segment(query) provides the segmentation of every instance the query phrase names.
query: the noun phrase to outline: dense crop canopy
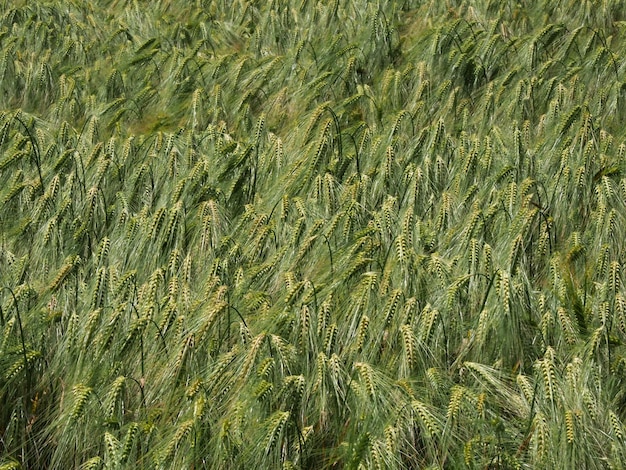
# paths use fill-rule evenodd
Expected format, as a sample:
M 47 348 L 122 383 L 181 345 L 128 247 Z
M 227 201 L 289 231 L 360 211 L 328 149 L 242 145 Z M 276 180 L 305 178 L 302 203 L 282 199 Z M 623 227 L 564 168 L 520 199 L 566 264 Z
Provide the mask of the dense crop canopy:
M 626 464 L 625 423 L 626 335 L 626 118 L 625 5 L 617 0 L 565 2 L 299 0 L 277 1 L 0 1 L 0 469 L 182 469 L 623 468 Z

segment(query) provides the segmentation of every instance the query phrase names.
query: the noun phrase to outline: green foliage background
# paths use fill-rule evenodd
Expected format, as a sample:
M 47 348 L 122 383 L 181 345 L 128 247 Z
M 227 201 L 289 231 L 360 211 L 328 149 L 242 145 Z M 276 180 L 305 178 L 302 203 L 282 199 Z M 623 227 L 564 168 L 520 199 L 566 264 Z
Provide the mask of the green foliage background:
M 92 469 L 575 468 L 625 468 L 626 295 L 622 266 L 626 261 L 626 91 L 624 49 L 626 7 L 621 1 L 432 1 L 376 2 L 363 0 L 207 1 L 0 1 L 0 469 Z

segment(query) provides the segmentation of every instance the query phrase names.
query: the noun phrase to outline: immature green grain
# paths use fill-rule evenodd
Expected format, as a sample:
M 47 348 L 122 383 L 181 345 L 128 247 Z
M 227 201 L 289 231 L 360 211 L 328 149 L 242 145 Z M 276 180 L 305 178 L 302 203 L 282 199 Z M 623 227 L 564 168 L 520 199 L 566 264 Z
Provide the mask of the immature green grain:
M 404 351 L 407 363 L 410 368 L 414 366 L 416 362 L 416 339 L 413 333 L 413 331 L 410 325 L 404 325 L 400 328 L 402 337 Z
M 438 317 L 440 313 L 435 309 L 433 309 L 430 305 L 426 305 L 423 310 L 420 316 L 418 323 L 418 336 L 419 340 L 423 343 L 428 343 L 431 338 L 433 334 L 433 328 Z
M 5 170 L 19 161 L 24 158 L 30 155 L 30 151 L 22 150 L 17 150 L 4 158 L 0 163 L 0 172 Z
M 192 431 L 195 423 L 194 420 L 187 420 L 176 427 L 176 432 L 170 441 L 157 458 L 157 462 L 162 465 L 169 461 L 174 455 L 180 446 L 182 442 Z
M 400 299 L 403 295 L 403 291 L 400 289 L 396 289 L 391 292 L 384 308 L 383 313 L 384 325 L 387 326 L 390 324 L 397 311 L 399 307 L 399 303 Z
M 101 468 L 103 464 L 103 460 L 101 457 L 97 456 L 93 457 L 86 461 L 80 466 L 80 470 L 95 470 Z M 5 469 L 3 470 L 14 470 L 13 468 L 9 467 Z M 20 468 L 16 465 L 15 470 L 17 470 Z
M 87 321 L 84 329 L 84 333 L 83 348 L 89 347 L 101 320 L 103 309 L 99 308 L 92 311 L 87 318 Z
M 493 260 L 492 249 L 490 245 L 486 243 L 483 246 L 483 266 L 484 272 L 488 273 L 492 273 L 493 269 Z
M 108 283 L 108 269 L 105 267 L 99 267 L 96 273 L 94 287 L 92 293 L 91 304 L 92 308 L 96 309 L 102 307 L 104 302 L 106 287 Z
M 557 317 L 558 317 L 561 329 L 567 343 L 570 344 L 575 344 L 576 340 L 575 330 L 573 324 L 569 315 L 567 311 L 562 307 L 557 308 Z
M 575 439 L 575 426 L 574 415 L 571 410 L 566 410 L 565 413 L 566 437 L 568 444 L 573 444 Z
M 126 378 L 125 376 L 118 376 L 113 382 L 110 387 L 107 399 L 108 406 L 107 407 L 107 415 L 109 418 L 113 416 L 117 407 L 119 398 L 125 384 Z
M 83 415 L 86 404 L 89 398 L 93 391 L 93 389 L 83 384 L 77 384 L 72 388 L 72 392 L 74 401 L 69 415 L 71 421 L 76 421 Z
M 417 415 L 421 423 L 430 436 L 433 437 L 437 436 L 441 431 L 438 424 L 435 419 L 434 415 L 429 411 L 425 404 L 417 400 L 411 401 L 411 408 Z
M 81 262 L 81 258 L 77 255 L 69 256 L 65 261 L 63 265 L 57 273 L 55 277 L 49 287 L 50 290 L 54 292 L 60 289 L 63 285 L 69 276 L 76 271 Z
M 273 416 L 268 419 L 267 426 L 265 444 L 265 454 L 268 455 L 281 438 L 287 422 L 290 416 L 290 411 L 277 411 Z
M 544 392 L 550 403 L 554 404 L 555 397 L 556 379 L 555 365 L 554 362 L 555 352 L 552 347 L 548 346 L 546 349 L 545 354 L 542 360 L 538 361 L 539 367 L 543 381 Z
M 334 348 L 337 337 L 337 325 L 333 322 L 327 329 L 324 337 L 323 348 L 327 355 L 331 354 Z
M 122 464 L 126 462 L 130 456 L 134 445 L 140 430 L 138 423 L 134 422 L 129 425 L 129 426 L 124 437 L 121 448 L 121 452 L 119 458 L 119 460 Z
M 95 260 L 95 264 L 98 266 L 102 266 L 107 258 L 109 254 L 111 246 L 111 241 L 109 237 L 104 237 L 100 243 L 97 250 Z
M 619 417 L 611 410 L 608 412 L 611 425 L 612 431 L 616 437 L 620 440 L 624 439 L 623 438 L 623 426 Z

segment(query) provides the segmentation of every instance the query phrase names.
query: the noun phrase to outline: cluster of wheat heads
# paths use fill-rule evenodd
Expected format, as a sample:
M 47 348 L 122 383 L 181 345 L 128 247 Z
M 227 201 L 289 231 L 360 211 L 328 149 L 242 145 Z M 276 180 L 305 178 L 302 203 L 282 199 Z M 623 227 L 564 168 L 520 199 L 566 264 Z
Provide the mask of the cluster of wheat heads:
M 626 373 L 626 292 L 623 284 L 626 165 L 622 2 L 523 2 L 504 6 L 497 2 L 390 2 L 293 0 L 285 2 L 150 2 L 116 0 L 111 2 L 0 2 L 0 469 L 139 468 L 623 468 L 625 463 L 623 379 Z

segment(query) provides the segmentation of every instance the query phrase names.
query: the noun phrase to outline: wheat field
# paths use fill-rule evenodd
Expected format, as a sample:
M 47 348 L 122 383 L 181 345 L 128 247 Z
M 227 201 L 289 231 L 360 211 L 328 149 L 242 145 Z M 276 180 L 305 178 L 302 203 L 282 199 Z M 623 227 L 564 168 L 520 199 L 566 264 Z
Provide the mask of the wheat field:
M 616 0 L 495 1 L 237 0 L 97 0 L 0 0 L 0 470 L 91 469 L 622 469 L 626 467 L 626 285 L 626 57 L 626 4 Z

